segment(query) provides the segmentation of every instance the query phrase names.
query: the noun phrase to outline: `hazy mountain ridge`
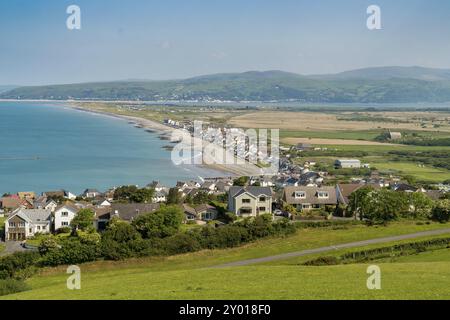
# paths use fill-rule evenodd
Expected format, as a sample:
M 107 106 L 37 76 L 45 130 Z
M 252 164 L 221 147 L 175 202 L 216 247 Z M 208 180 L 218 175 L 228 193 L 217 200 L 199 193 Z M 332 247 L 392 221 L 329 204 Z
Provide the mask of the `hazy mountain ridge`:
M 307 76 L 281 71 L 252 71 L 241 73 L 229 73 L 208 75 L 179 80 L 153 81 L 122 81 L 42 86 L 16 88 L 0 94 L 0 98 L 9 99 L 53 99 L 144 100 L 148 101 L 163 100 L 189 100 L 210 101 L 214 100 L 231 101 L 288 101 L 358 103 L 402 103 L 425 102 L 445 102 L 450 101 L 450 70 L 415 67 L 381 67 L 353 70 L 331 75 L 315 75 Z

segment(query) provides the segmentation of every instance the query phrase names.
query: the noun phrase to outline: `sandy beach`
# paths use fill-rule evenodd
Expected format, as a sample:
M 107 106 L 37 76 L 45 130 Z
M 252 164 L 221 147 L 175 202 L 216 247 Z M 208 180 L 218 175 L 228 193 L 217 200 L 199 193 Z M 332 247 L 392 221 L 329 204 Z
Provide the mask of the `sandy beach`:
M 169 140 L 171 139 L 172 135 L 177 129 L 152 120 L 132 116 L 117 114 L 110 112 L 94 110 L 88 108 L 82 105 L 67 101 L 65 106 L 80 111 L 114 117 L 128 121 L 129 123 L 145 130 L 157 133 Z M 248 162 L 236 164 L 224 164 L 216 163 L 208 154 L 204 153 L 203 156 L 203 164 L 196 165 L 198 166 L 207 168 L 222 172 L 223 172 L 223 176 L 253 176 L 262 174 L 262 169 L 255 165 Z M 214 151 L 217 154 L 226 150 L 217 145 L 213 145 Z M 193 143 L 204 143 L 200 139 L 196 140 L 193 138 Z M 235 158 L 234 156 L 230 156 Z

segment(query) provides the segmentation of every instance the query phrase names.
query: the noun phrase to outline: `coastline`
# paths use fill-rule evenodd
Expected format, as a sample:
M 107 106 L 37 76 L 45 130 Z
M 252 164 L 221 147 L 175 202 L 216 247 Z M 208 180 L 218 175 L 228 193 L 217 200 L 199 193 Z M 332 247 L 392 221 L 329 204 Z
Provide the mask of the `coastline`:
M 164 137 L 170 140 L 172 133 L 179 129 L 177 129 L 149 119 L 113 113 L 111 112 L 94 110 L 84 107 L 77 102 L 71 101 L 65 101 L 64 106 L 71 109 L 94 114 L 109 116 L 127 121 L 131 124 L 143 129 L 160 134 L 160 138 Z M 215 163 L 212 158 L 204 154 L 203 157 L 203 164 L 193 164 L 192 166 L 209 169 L 223 173 L 223 177 L 252 176 L 261 174 L 261 168 L 249 163 L 241 164 L 221 164 Z M 217 152 L 215 153 L 224 152 L 224 149 L 217 145 L 213 145 Z M 203 142 L 198 140 L 193 143 Z

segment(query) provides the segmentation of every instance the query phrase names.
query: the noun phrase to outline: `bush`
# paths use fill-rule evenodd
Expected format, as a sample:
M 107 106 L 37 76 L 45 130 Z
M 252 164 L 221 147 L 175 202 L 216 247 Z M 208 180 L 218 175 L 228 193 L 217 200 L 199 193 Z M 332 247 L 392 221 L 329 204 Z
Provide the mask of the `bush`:
M 72 232 L 72 228 L 68 227 L 61 227 L 63 228 L 59 228 L 56 232 L 58 234 L 68 234 Z
M 323 256 L 325 257 L 320 257 L 316 259 L 309 261 L 306 262 L 302 265 L 311 266 L 320 266 L 333 265 L 337 265 L 339 264 L 339 260 L 337 257 L 331 256 Z
M 32 289 L 25 282 L 17 280 L 11 279 L 8 279 L 4 280 L 0 280 L 0 296 L 2 296 L 25 291 Z
M 46 266 L 69 265 L 83 263 L 87 262 L 94 261 L 100 256 L 100 251 L 98 245 L 92 244 L 86 244 L 82 243 L 77 239 L 73 239 L 64 241 L 59 248 L 50 250 L 46 254 L 42 256 L 40 263 L 41 266 Z
M 40 253 L 33 251 L 26 252 L 17 252 L 7 256 L 0 258 L 0 279 L 14 278 L 20 270 L 24 270 L 33 266 L 37 263 L 40 257 Z
M 141 237 L 134 227 L 129 224 L 125 222 L 120 221 L 116 221 L 111 223 L 108 228 L 102 235 L 101 241 L 100 245 L 102 254 L 106 259 L 115 260 L 120 260 L 134 256 L 135 252 L 132 250 L 137 246 L 136 241 L 141 240 Z
M 41 255 L 44 255 L 49 252 L 58 248 L 59 246 L 56 240 L 52 237 L 48 237 L 48 238 L 42 240 L 39 245 L 38 250 Z
M 450 221 L 450 200 L 439 200 L 433 209 L 431 214 L 431 218 L 436 221 L 443 223 Z
M 201 249 L 201 246 L 197 239 L 189 234 L 185 233 L 179 233 L 175 235 L 165 239 L 166 252 L 169 254 L 179 254 L 197 251 Z
M 162 238 L 171 236 L 177 233 L 182 223 L 184 216 L 183 211 L 177 206 L 166 206 L 168 207 L 163 207 L 159 210 L 155 212 L 150 213 L 141 215 L 134 220 L 132 224 L 135 228 L 142 236 L 142 237 L 147 239 L 155 237 Z

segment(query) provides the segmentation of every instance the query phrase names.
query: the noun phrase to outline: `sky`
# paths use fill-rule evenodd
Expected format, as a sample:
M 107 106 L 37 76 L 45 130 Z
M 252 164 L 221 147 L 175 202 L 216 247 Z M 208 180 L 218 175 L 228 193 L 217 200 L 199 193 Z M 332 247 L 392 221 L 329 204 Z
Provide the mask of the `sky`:
M 281 70 L 303 74 L 322 74 L 375 66 L 409 66 L 414 65 L 450 69 L 450 0 L 265 0 L 126 0 L 15 0 L 0 2 L 0 85 L 34 85 L 136 79 L 176 79 L 215 73 L 257 70 Z M 69 5 L 78 5 L 81 10 L 81 30 L 69 30 L 66 26 L 67 15 L 66 10 Z M 367 7 L 374 4 L 381 8 L 381 30 L 368 30 L 367 25 Z

